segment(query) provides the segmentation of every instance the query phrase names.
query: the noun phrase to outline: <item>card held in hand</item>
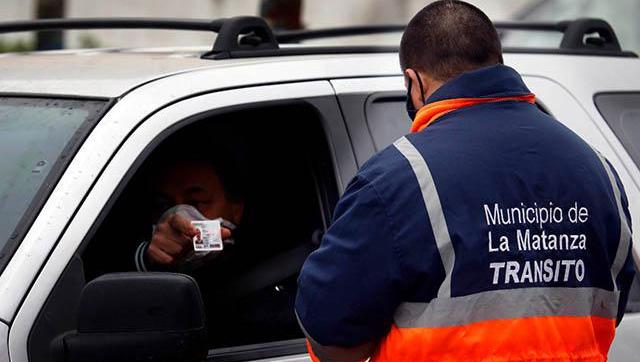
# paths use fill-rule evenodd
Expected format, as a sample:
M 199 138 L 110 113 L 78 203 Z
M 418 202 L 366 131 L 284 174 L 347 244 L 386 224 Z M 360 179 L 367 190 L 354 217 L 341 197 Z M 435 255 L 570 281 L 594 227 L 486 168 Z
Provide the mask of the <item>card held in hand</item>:
M 191 222 L 192 224 L 198 231 L 197 235 L 193 237 L 193 246 L 195 252 L 200 252 L 219 251 L 223 250 L 223 244 L 221 236 L 221 227 L 220 220 L 196 220 Z

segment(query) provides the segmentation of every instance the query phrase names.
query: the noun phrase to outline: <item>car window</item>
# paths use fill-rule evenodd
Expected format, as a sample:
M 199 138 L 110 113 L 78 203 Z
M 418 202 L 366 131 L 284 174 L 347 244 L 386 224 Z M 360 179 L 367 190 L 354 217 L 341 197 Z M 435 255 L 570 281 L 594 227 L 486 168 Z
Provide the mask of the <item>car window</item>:
M 593 98 L 597 108 L 607 123 L 629 154 L 636 165 L 640 167 L 640 92 L 632 93 L 606 93 L 598 94 Z M 640 274 L 637 272 L 634 279 L 629 296 L 627 307 L 627 312 L 640 312 Z
M 381 150 L 392 143 L 399 138 L 408 133 L 411 126 L 411 120 L 407 113 L 405 104 L 406 100 L 406 96 L 392 93 L 377 93 L 369 96 L 366 101 L 365 108 L 365 113 L 367 125 L 370 131 L 376 150 Z
M 594 97 L 595 103 L 599 111 L 609 126 L 623 145 L 635 163 L 640 167 L 640 92 L 636 93 L 609 93 L 599 94 Z
M 408 115 L 406 109 L 406 95 L 395 92 L 383 92 L 369 95 L 365 102 L 365 113 L 366 123 L 371 135 L 375 147 L 378 151 L 383 149 L 401 137 L 409 133 L 411 126 L 411 120 Z M 539 109 L 546 113 L 550 114 L 540 103 L 536 103 Z
M 161 203 L 157 202 L 157 190 L 166 169 L 173 164 L 172 153 L 179 153 L 181 166 L 196 160 L 200 168 L 214 167 L 222 183 L 233 188 L 233 194 L 244 200 L 244 211 L 235 231 L 233 244 L 225 244 L 223 252 L 199 263 L 185 263 L 173 268 L 148 264 L 148 270 L 178 272 L 190 275 L 198 282 L 205 306 L 211 356 L 255 353 L 258 344 L 262 353 L 279 353 L 284 350 L 300 353 L 304 352 L 303 334 L 299 327 L 293 311 L 299 269 L 306 258 L 319 244 L 338 196 L 337 185 L 327 140 L 319 113 L 310 105 L 303 102 L 296 103 L 250 109 L 205 117 L 174 132 L 154 148 L 124 186 L 86 240 L 54 289 L 34 325 L 29 342 L 29 349 L 34 361 L 46 361 L 50 356 L 48 346 L 54 337 L 74 326 L 69 324 L 74 312 L 60 309 L 77 307 L 80 287 L 65 288 L 66 280 L 87 282 L 107 273 L 137 271 L 135 255 L 140 244 L 149 241 L 158 216 L 158 207 L 166 208 L 177 202 L 199 207 L 199 193 L 194 193 L 193 199 L 175 200 L 165 194 Z M 70 278 L 69 273 L 81 274 Z
M 94 121 L 106 102 L 34 98 L 0 97 L 0 159 L 0 251 L 9 240 L 17 237 L 16 228 L 39 190 L 49 175 L 59 157 L 81 126 L 87 122 Z

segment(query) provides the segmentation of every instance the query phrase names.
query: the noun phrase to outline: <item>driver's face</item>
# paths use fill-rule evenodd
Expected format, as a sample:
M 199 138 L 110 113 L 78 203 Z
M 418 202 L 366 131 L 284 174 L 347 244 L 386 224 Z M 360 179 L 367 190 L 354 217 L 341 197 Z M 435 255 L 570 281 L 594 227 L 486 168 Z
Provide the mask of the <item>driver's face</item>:
M 154 210 L 154 216 L 156 220 L 166 209 L 179 204 L 185 204 L 193 206 L 208 219 L 214 219 L 220 217 L 239 225 L 243 210 L 243 203 L 229 201 L 225 195 L 220 179 L 211 165 L 203 161 L 186 161 L 174 164 L 159 174 L 157 181 L 153 186 Z

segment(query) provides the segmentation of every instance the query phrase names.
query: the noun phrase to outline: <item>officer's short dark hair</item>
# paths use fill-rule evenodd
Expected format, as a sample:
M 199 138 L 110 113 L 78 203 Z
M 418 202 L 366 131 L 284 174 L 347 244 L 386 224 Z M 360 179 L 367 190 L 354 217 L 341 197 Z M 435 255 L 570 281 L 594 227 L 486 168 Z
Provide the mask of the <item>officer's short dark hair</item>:
M 408 25 L 402 37 L 400 48 L 400 62 L 403 71 L 408 68 L 419 70 L 440 81 L 446 81 L 466 71 L 473 70 L 502 62 L 502 50 L 499 36 L 492 22 L 480 9 L 463 1 L 451 0 L 444 0 L 431 3 L 415 15 Z

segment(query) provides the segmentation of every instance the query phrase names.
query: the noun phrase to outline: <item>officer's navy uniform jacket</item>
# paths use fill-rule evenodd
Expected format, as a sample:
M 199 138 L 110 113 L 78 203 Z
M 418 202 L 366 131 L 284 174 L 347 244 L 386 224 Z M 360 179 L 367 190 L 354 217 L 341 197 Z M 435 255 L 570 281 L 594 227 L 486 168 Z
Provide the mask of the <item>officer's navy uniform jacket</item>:
M 624 189 L 612 165 L 573 132 L 536 107 L 531 94 L 516 71 L 502 64 L 462 74 L 446 83 L 431 96 L 416 118 L 420 131 L 403 137 L 368 161 L 351 182 L 337 206 L 333 222 L 319 249 L 310 256 L 301 272 L 295 310 L 308 338 L 323 346 L 353 346 L 379 340 L 373 361 L 566 360 L 596 361 L 605 360 L 614 335 L 616 323 L 622 316 L 633 275 L 630 216 Z

